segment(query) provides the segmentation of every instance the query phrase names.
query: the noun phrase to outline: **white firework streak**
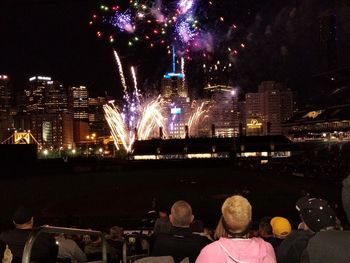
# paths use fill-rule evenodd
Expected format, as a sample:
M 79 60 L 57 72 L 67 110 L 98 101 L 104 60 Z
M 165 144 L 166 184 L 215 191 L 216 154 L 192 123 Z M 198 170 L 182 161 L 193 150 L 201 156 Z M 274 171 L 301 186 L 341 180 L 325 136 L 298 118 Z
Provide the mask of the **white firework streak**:
M 162 127 L 162 128 L 166 127 L 165 124 L 166 119 L 163 116 L 163 106 L 164 102 L 160 95 L 158 98 L 152 101 L 144 107 L 141 117 L 137 126 L 139 137 L 141 140 L 145 140 L 149 138 L 151 132 L 156 128 Z M 167 134 L 165 130 L 164 132 L 164 136 L 167 137 Z
M 129 131 L 125 122 L 123 116 L 121 112 L 115 105 L 111 104 L 110 105 L 106 104 L 103 107 L 105 113 L 105 117 L 109 125 L 114 142 L 115 145 L 118 150 L 120 149 L 119 142 L 121 143 L 123 147 L 127 152 L 131 152 L 132 146 L 136 139 L 136 135 L 135 132 Z M 158 127 L 165 127 L 165 122 L 166 120 L 163 116 L 163 106 L 164 102 L 160 95 L 158 98 L 152 101 L 144 107 L 141 113 L 140 119 L 138 121 L 136 128 L 138 135 L 138 139 L 143 140 L 149 139 L 151 132 Z M 164 132 L 166 138 L 168 133 Z
M 201 121 L 202 121 L 209 116 L 207 114 L 209 111 L 209 109 L 204 109 L 205 106 L 209 104 L 209 103 L 207 100 L 206 102 L 202 102 L 201 105 L 196 108 L 194 112 L 190 117 L 188 121 L 188 129 L 189 137 L 196 130 L 198 130 L 198 127 Z
M 125 97 L 128 103 L 129 99 L 128 93 L 127 91 L 127 87 L 124 75 L 121 61 L 117 52 L 114 49 L 114 55 L 118 66 L 119 72 L 120 77 L 121 81 L 124 91 Z
M 131 70 L 131 71 L 134 83 L 134 94 L 138 104 L 140 104 L 140 97 L 141 95 L 138 89 L 138 86 L 136 74 L 134 67 L 132 65 Z
M 131 66 L 131 71 L 134 82 L 134 88 L 137 93 L 138 93 L 137 84 L 137 82 L 135 70 L 133 66 Z
M 115 105 L 111 104 L 110 105 L 106 104 L 103 107 L 106 119 L 110 128 L 111 134 L 113 138 L 114 142 L 115 145 L 118 150 L 120 149 L 119 143 L 120 141 L 123 146 L 128 152 L 129 146 L 128 131 L 127 131 L 123 117 L 121 112 Z
M 183 57 L 181 59 L 181 69 L 183 77 L 182 85 L 183 91 L 185 88 L 185 61 Z

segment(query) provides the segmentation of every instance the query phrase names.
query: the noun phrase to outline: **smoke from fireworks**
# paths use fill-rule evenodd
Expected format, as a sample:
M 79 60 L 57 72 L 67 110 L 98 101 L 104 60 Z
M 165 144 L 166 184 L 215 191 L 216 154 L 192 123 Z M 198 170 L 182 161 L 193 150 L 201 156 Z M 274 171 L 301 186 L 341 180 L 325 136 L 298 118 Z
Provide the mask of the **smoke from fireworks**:
M 121 38 L 130 48 L 138 44 L 143 43 L 152 48 L 158 45 L 166 47 L 170 51 L 172 46 L 176 47 L 177 52 L 184 54 L 187 59 L 191 58 L 194 52 L 202 52 L 204 58 L 209 58 L 208 54 L 216 51 L 223 52 L 221 43 L 226 41 L 228 45 L 233 45 L 237 40 L 235 33 L 238 27 L 223 15 L 227 13 L 227 9 L 223 3 L 216 3 L 203 1 L 189 0 L 168 1 L 154 0 L 130 0 L 128 5 L 124 10 L 119 6 L 112 6 L 100 5 L 100 15 L 94 14 L 89 24 L 94 25 L 97 29 L 97 35 L 99 39 L 105 37 L 113 44 L 118 41 L 117 34 L 121 34 L 125 37 Z

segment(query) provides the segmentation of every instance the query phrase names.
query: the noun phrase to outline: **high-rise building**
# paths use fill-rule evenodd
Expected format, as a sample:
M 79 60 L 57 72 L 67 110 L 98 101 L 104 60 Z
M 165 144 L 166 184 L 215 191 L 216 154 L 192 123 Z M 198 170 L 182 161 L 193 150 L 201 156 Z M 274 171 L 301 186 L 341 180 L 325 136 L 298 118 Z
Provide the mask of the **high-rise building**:
M 24 93 L 24 114 L 19 114 L 16 118 L 16 128 L 19 130 L 30 130 L 33 135 L 36 139 L 43 147 L 59 149 L 62 147 L 73 147 L 73 116 L 68 107 L 68 100 L 67 91 L 62 84 L 57 81 L 53 81 L 51 77 L 43 76 L 34 76 L 29 79 L 29 84 Z
M 70 107 L 72 111 L 74 114 L 74 120 L 77 121 L 77 120 L 84 121 L 88 122 L 89 117 L 88 112 L 88 91 L 86 87 L 84 86 L 81 86 L 77 87 L 71 87 L 70 92 L 70 99 L 71 103 Z
M 9 84 L 9 76 L 5 75 L 0 75 L 0 112 L 8 112 L 11 107 L 12 96 L 13 94 Z
M 293 94 L 289 89 L 285 89 L 282 85 L 273 81 L 262 82 L 257 93 L 246 93 L 246 131 L 247 135 L 275 135 L 282 134 L 282 123 L 289 119 L 293 113 Z
M 50 77 L 42 76 L 34 76 L 29 79 L 29 83 L 28 87 L 24 90 L 25 96 L 25 111 L 29 113 L 45 113 L 45 95 L 46 89 L 48 86 L 53 84 L 53 82 Z
M 106 121 L 104 114 L 103 105 L 107 103 L 107 99 L 104 97 L 97 97 L 95 98 L 89 98 L 88 100 L 89 116 L 89 127 L 90 133 L 96 133 L 98 137 L 99 136 L 105 136 L 110 135 L 110 130 L 107 122 Z
M 47 86 L 45 90 L 45 113 L 52 113 L 67 112 L 69 111 L 68 106 L 68 96 L 66 88 L 61 84 L 57 81 L 53 81 L 51 85 Z
M 167 115 L 168 117 L 167 129 L 169 134 L 168 134 L 170 138 L 184 138 L 188 135 L 187 132 L 188 127 L 187 126 L 190 113 L 190 101 L 188 97 L 184 97 L 178 96 L 173 98 L 168 109 L 169 111 Z
M 73 123 L 71 114 L 62 112 L 63 113 L 49 114 L 34 114 L 30 116 L 31 133 L 44 148 L 50 148 L 59 149 L 60 147 L 69 148 L 73 147 Z
M 184 98 L 188 97 L 188 88 L 187 83 L 184 72 L 177 72 L 176 67 L 176 63 L 175 52 L 173 48 L 172 61 L 172 72 L 169 72 L 165 74 L 162 80 L 161 85 L 161 93 L 164 98 L 169 99 L 169 98 L 179 96 Z M 181 60 L 182 68 L 184 62 L 182 58 Z
M 77 143 L 85 141 L 89 133 L 89 124 L 88 101 L 88 89 L 84 86 L 79 86 L 77 87 L 71 87 L 70 90 L 69 99 L 70 109 L 73 113 L 74 119 L 74 142 Z
M 187 124 L 190 112 L 190 99 L 188 95 L 188 88 L 186 78 L 183 70 L 184 64 L 183 57 L 181 60 L 181 64 L 182 72 L 177 71 L 176 63 L 175 51 L 173 47 L 172 58 L 172 71 L 165 74 L 161 82 L 161 93 L 163 98 L 167 101 L 169 105 L 167 115 L 167 125 L 166 129 L 170 138 L 185 138 L 188 134 L 188 129 Z M 166 127 L 162 127 L 163 130 Z
M 9 80 L 9 76 L 5 75 L 0 75 L 0 142 L 4 141 L 6 139 L 10 136 L 11 131 L 13 127 L 13 117 L 11 113 L 11 109 L 13 96 L 13 92 L 12 92 Z
M 210 98 L 212 102 L 211 113 L 211 123 L 213 128 L 212 135 L 223 137 L 234 137 L 239 135 L 240 119 L 240 115 L 237 90 L 233 87 L 221 85 L 214 86 L 209 86 L 204 89 L 206 96 Z

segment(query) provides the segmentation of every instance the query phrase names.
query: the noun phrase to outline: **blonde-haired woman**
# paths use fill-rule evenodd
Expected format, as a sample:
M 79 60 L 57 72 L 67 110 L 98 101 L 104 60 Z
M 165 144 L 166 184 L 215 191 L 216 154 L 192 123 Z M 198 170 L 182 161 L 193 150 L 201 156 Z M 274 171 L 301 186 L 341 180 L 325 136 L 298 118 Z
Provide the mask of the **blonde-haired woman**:
M 211 262 L 222 263 L 275 263 L 276 261 L 274 250 L 272 246 L 260 238 L 249 238 L 248 234 L 250 229 L 252 214 L 252 209 L 248 200 L 240 195 L 235 195 L 226 199 L 222 206 L 222 216 L 215 231 L 215 235 L 218 240 L 208 245 L 202 249 L 195 263 L 207 263 Z

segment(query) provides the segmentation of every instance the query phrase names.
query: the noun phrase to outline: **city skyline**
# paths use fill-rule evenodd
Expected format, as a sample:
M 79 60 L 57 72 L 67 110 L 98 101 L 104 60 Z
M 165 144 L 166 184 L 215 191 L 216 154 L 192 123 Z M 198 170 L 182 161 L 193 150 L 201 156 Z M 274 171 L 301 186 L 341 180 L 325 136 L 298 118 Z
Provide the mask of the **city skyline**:
M 171 59 L 163 48 L 151 49 L 142 44 L 136 49 L 126 49 L 123 35 L 117 34 L 121 41 L 112 45 L 106 41 L 97 38 L 94 28 L 89 27 L 89 21 L 94 13 L 98 12 L 101 1 L 88 0 L 84 1 L 28 0 L 3 1 L 0 10 L 0 34 L 5 38 L 0 44 L 1 74 L 10 75 L 16 89 L 24 89 L 29 77 L 37 75 L 48 75 L 68 86 L 85 85 L 93 95 L 104 95 L 105 91 L 110 95 L 122 98 L 122 87 L 117 71 L 117 66 L 113 57 L 113 47 L 119 52 L 126 67 L 135 66 L 142 87 L 148 88 L 154 84 L 159 90 L 161 77 L 171 66 Z M 349 42 L 350 23 L 345 19 L 350 12 L 349 4 L 342 1 L 334 2 L 334 7 L 323 1 L 297 1 L 293 3 L 270 1 L 251 1 L 243 3 L 239 1 L 223 1 L 221 7 L 229 7 L 233 14 L 224 18 L 231 21 L 237 21 L 239 30 L 232 43 L 247 42 L 246 50 L 234 59 L 234 70 L 214 77 L 222 84 L 228 84 L 241 87 L 246 92 L 254 91 L 262 80 L 275 80 L 285 83 L 296 92 L 313 86 L 312 77 L 328 70 L 325 61 L 328 53 L 320 48 L 320 17 L 328 18 L 327 11 L 333 9 L 337 16 L 336 24 L 337 56 L 337 68 L 348 67 L 350 52 L 346 47 Z M 218 61 L 230 60 L 226 53 L 216 52 L 210 62 L 194 56 L 192 60 L 186 62 L 191 90 L 191 94 L 198 95 L 206 82 L 212 77 L 208 72 L 202 73 L 202 64 L 212 64 Z M 218 46 L 227 47 L 227 43 L 220 39 Z M 307 95 L 312 96 L 311 90 Z M 119 1 L 125 5 L 125 1 Z

